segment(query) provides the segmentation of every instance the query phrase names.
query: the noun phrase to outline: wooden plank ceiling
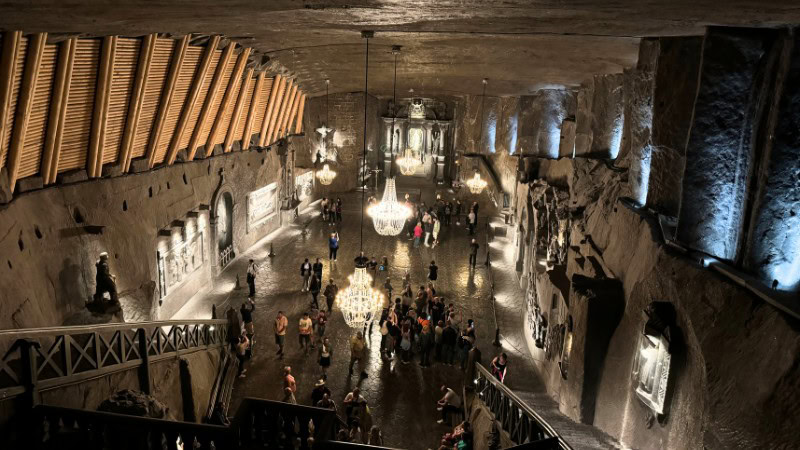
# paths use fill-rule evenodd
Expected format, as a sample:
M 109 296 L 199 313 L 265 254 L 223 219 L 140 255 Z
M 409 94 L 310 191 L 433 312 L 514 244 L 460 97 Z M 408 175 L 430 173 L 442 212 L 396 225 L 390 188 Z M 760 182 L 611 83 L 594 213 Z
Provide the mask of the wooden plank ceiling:
M 104 176 L 104 166 L 117 165 L 122 174 L 131 171 L 131 162 L 140 159 L 150 169 L 176 163 L 180 150 L 185 150 L 184 160 L 212 156 L 214 145 L 221 145 L 226 153 L 236 149 L 249 150 L 253 142 L 263 147 L 291 134 L 301 134 L 306 95 L 293 80 L 247 69 L 251 49 L 238 47 L 233 42 L 220 50 L 220 36 L 212 36 L 204 46 L 189 45 L 189 36 L 178 39 L 156 36 L 71 39 L 57 43 L 47 43 L 47 33 L 28 35 L 16 31 L 3 33 L 0 48 L 0 169 L 6 173 L 12 193 L 19 181 L 31 177 L 40 177 L 44 186 L 59 183 L 61 174 L 84 170 L 89 178 Z

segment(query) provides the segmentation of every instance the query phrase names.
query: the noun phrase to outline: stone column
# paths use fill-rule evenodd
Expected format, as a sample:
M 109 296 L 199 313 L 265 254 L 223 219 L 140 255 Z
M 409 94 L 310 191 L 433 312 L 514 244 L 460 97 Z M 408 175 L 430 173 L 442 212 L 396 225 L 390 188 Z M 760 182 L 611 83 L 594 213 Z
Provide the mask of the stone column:
M 772 113 L 775 124 L 772 143 L 767 143 L 756 182 L 757 193 L 754 199 L 750 229 L 744 264 L 776 289 L 797 291 L 800 286 L 800 134 L 797 127 L 800 122 L 800 40 L 796 35 L 791 41 L 785 40 L 787 49 L 780 64 L 775 106 Z
M 561 136 L 561 129 L 562 123 L 568 115 L 568 104 L 574 95 L 571 91 L 554 89 L 542 89 L 532 96 L 524 96 L 520 98 L 519 109 L 519 119 L 517 127 L 517 146 L 521 154 L 530 155 L 536 155 L 543 158 L 556 159 L 560 156 Z
M 741 246 L 749 179 L 752 173 L 758 124 L 762 113 L 759 102 L 763 97 L 765 88 L 764 73 L 771 73 L 768 66 L 769 54 L 773 50 L 777 31 L 771 30 L 720 28 L 711 27 L 705 36 L 700 75 L 700 83 L 694 108 L 693 121 L 686 152 L 686 161 L 677 234 L 678 239 L 689 247 L 726 260 L 736 260 Z

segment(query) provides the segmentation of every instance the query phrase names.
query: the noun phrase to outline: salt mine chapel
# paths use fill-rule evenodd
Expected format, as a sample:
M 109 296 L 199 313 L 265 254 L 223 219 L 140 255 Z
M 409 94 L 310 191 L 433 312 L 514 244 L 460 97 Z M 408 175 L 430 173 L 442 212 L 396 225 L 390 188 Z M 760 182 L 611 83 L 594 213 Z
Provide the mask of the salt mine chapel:
M 117 0 L 9 0 L 0 2 L 0 450 L 379 450 L 662 450 L 800 450 L 800 0 Z

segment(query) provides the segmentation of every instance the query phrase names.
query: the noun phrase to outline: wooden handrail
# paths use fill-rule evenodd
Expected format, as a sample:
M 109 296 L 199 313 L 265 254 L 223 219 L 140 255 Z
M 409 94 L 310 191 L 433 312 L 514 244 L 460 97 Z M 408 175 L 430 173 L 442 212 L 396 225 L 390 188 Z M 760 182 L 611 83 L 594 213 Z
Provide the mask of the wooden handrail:
M 24 338 L 43 335 L 77 334 L 91 332 L 123 330 L 129 330 L 143 328 L 150 328 L 180 325 L 194 324 L 223 325 L 228 322 L 224 319 L 189 319 L 185 320 L 154 321 L 100 324 L 69 326 L 12 329 L 0 330 L 0 338 L 12 335 L 19 335 Z

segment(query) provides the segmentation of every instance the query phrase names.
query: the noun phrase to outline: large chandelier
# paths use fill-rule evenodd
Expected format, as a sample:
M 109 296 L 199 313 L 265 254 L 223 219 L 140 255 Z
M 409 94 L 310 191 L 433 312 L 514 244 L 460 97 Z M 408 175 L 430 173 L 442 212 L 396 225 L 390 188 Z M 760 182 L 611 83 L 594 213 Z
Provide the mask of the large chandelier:
M 343 314 L 345 321 L 351 328 L 360 329 L 365 328 L 367 322 L 377 316 L 382 305 L 383 297 L 380 293 L 372 288 L 372 278 L 366 273 L 367 258 L 363 256 L 363 231 L 364 209 L 362 206 L 360 228 L 361 236 L 360 242 L 361 254 L 356 260 L 356 267 L 354 273 L 349 278 L 350 285 L 337 295 L 337 302 Z M 365 86 L 363 98 L 367 99 L 369 55 L 369 39 L 375 34 L 371 31 L 362 31 L 362 37 L 366 39 Z M 364 132 L 367 136 L 367 101 L 364 101 Z M 366 166 L 367 147 L 365 138 L 363 144 L 363 156 L 364 166 Z M 366 190 L 362 190 L 362 205 L 363 205 Z M 364 171 L 358 170 L 362 177 L 362 187 L 363 183 Z
M 476 171 L 473 177 L 465 183 L 469 189 L 473 194 L 480 194 L 487 185 L 486 181 L 481 179 L 480 174 Z
M 383 295 L 371 287 L 372 283 L 372 277 L 368 275 L 366 266 L 356 267 L 354 274 L 348 277 L 350 285 L 338 293 L 336 300 L 339 307 L 342 311 L 346 324 L 350 327 L 356 329 L 363 329 L 368 321 L 377 316 L 383 303 Z
M 396 162 L 399 167 L 402 174 L 407 176 L 414 175 L 419 167 L 423 164 L 420 158 L 419 158 L 414 150 L 410 148 L 406 148 L 402 157 L 397 158 Z
M 385 236 L 396 236 L 400 234 L 404 228 L 405 222 L 411 213 L 410 209 L 404 204 L 397 201 L 395 178 L 388 178 L 386 182 L 385 190 L 381 201 L 368 208 L 367 213 L 372 218 L 375 229 L 378 234 Z
M 316 176 L 322 185 L 330 185 L 336 176 L 336 172 L 330 169 L 328 164 L 324 164 L 323 169 L 319 171 L 317 171 Z

